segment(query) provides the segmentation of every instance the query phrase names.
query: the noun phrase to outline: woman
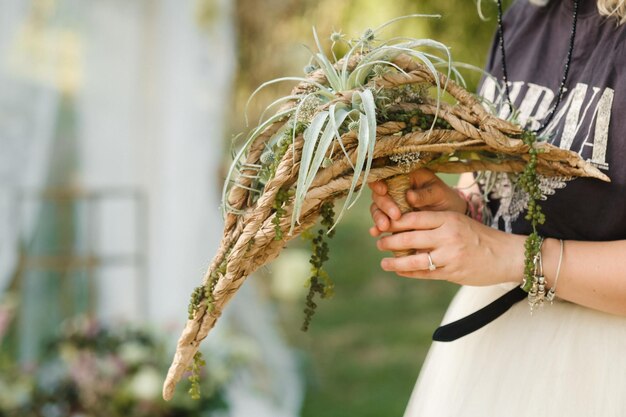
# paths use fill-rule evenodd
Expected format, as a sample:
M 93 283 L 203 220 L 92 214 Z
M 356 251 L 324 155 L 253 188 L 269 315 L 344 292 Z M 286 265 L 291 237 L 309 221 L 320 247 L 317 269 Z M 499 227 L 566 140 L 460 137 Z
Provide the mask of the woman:
M 405 417 L 424 416 L 626 416 L 626 218 L 626 82 L 626 24 L 626 6 L 622 0 L 566 0 L 536 1 L 516 0 L 504 17 L 504 46 L 510 98 L 520 113 L 518 119 L 530 129 L 540 128 L 553 144 L 578 152 L 612 178 L 609 185 L 590 179 L 578 179 L 563 183 L 544 184 L 553 195 L 541 203 L 548 221 L 538 229 L 544 241 L 541 251 L 547 287 L 556 289 L 556 299 L 530 314 L 528 302 L 517 303 L 501 317 L 475 332 L 449 343 L 434 342 L 407 407 Z M 467 208 L 478 200 L 471 194 L 479 192 L 471 174 L 462 175 L 457 190 L 449 187 L 428 170 L 412 172 L 413 189 L 407 193 L 407 200 L 417 211 L 402 215 L 391 199 L 383 182 L 373 183 L 371 212 L 374 224 L 370 231 L 381 251 L 416 249 L 416 255 L 383 259 L 380 266 L 403 277 L 451 281 L 463 285 L 443 319 L 446 323 L 469 315 L 521 283 L 524 266 L 524 243 L 531 227 L 519 212 L 524 202 L 504 187 L 483 211 L 493 214 L 493 228 L 478 222 L 479 210 Z M 502 80 L 502 52 L 495 41 L 486 70 Z M 556 103 L 566 60 L 569 68 L 562 98 L 552 117 L 549 109 Z M 495 100 L 495 83 L 484 81 L 480 94 Z M 566 59 L 569 39 L 575 40 L 570 59 Z M 506 117 L 509 107 L 502 105 L 501 116 Z

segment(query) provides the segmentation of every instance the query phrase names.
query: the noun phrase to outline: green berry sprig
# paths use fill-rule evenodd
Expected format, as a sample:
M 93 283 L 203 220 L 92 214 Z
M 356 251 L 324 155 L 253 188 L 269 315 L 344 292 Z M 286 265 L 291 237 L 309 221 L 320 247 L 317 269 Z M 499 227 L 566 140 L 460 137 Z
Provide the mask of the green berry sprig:
M 198 400 L 201 398 L 200 385 L 200 372 L 202 368 L 206 365 L 206 361 L 202 358 L 202 353 L 198 351 L 194 356 L 192 365 L 188 369 L 189 373 L 190 371 L 189 380 L 191 385 L 188 392 L 192 400 Z
M 287 212 L 285 208 L 283 208 L 284 203 L 288 201 L 293 194 L 293 192 L 287 188 L 281 188 L 277 193 L 273 206 L 274 212 L 275 214 L 272 220 L 272 224 L 274 225 L 275 233 L 274 240 L 283 240 L 283 232 L 281 228 L 281 221 L 284 216 Z
M 204 285 L 195 288 L 192 293 L 188 308 L 188 319 L 191 320 L 194 318 L 196 312 L 200 307 L 203 302 L 207 305 L 207 312 L 212 312 L 214 307 L 213 304 L 213 292 L 220 276 L 226 275 L 227 264 L 226 261 L 228 255 L 225 255 L 224 259 L 217 269 L 210 274 L 208 282 Z
M 276 172 L 284 156 L 287 152 L 293 140 L 294 128 L 291 128 L 284 131 L 276 142 L 272 146 L 268 146 L 266 150 L 260 155 L 259 161 L 261 165 L 257 178 L 254 181 L 252 187 L 260 192 L 271 179 L 275 177 Z M 294 134 L 299 135 L 306 129 L 306 125 L 303 123 L 297 123 Z M 257 194 L 255 198 L 259 198 Z
M 525 132 L 522 138 L 525 144 L 529 146 L 529 159 L 523 171 L 518 180 L 518 185 L 528 194 L 528 207 L 525 219 L 531 223 L 532 231 L 525 241 L 525 261 L 523 289 L 528 292 L 531 288 L 533 280 L 534 270 L 534 261 L 535 257 L 540 251 L 542 241 L 537 231 L 537 225 L 545 223 L 545 215 L 542 210 L 542 208 L 538 202 L 542 196 L 539 184 L 539 179 L 537 173 L 537 163 L 539 150 L 534 146 L 537 140 L 536 134 L 532 132 Z
M 200 304 L 204 298 L 205 294 L 205 286 L 199 286 L 193 289 L 190 301 L 188 307 L 188 320 L 192 320 Z
M 402 113 L 395 113 L 391 118 L 397 121 L 404 122 L 407 124 L 404 133 L 409 133 L 415 131 L 426 131 L 433 127 L 434 116 L 426 114 L 419 110 L 413 110 L 413 111 Z M 445 120 L 441 118 L 437 118 L 434 127 L 436 129 L 445 129 L 449 130 L 452 129 L 451 125 Z
M 278 141 L 274 147 L 273 153 L 274 155 L 270 163 L 268 168 L 270 173 L 269 178 L 273 178 L 280 163 L 283 157 L 286 153 L 292 141 L 291 131 L 284 133 Z
M 329 248 L 325 237 L 333 238 L 335 231 L 331 229 L 334 224 L 334 211 L 332 203 L 326 203 L 321 206 L 321 223 L 322 227 L 317 231 L 317 235 L 312 240 L 313 251 L 310 260 L 312 274 L 309 281 L 309 291 L 306 298 L 306 302 L 304 310 L 305 316 L 301 331 L 307 331 L 317 306 L 314 300 L 315 295 L 319 294 L 321 298 L 327 298 L 333 296 L 334 285 L 327 273 L 323 268 L 324 263 L 329 259 Z

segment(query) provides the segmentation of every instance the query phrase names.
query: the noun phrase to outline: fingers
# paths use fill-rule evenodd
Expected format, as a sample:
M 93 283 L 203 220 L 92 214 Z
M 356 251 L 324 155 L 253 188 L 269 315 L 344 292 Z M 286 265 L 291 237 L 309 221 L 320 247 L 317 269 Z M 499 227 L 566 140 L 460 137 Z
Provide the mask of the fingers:
M 396 272 L 396 275 L 407 278 L 428 279 L 442 279 L 439 275 L 439 270 L 431 271 L 425 270 L 427 271 L 398 272 Z
M 406 197 L 408 203 L 415 208 L 421 208 L 436 207 L 443 201 L 445 201 L 444 190 L 435 183 L 429 183 L 421 188 L 408 190 Z
M 398 251 L 410 249 L 423 250 L 430 249 L 437 245 L 438 241 L 436 234 L 437 233 L 430 230 L 426 231 L 419 230 L 417 231 L 409 231 L 386 236 L 378 240 L 377 245 L 378 249 L 382 251 Z
M 385 182 L 381 180 L 377 181 L 375 181 L 368 184 L 369 188 L 376 194 L 382 196 L 386 195 L 388 191 L 387 186 Z
M 378 226 L 372 226 L 369 230 L 369 234 L 373 237 L 377 237 L 381 236 L 383 232 L 380 231 L 377 227 Z
M 409 204 L 415 208 L 421 209 L 428 208 L 436 208 L 446 204 L 448 196 L 446 194 L 449 188 L 441 179 L 428 169 L 420 169 L 413 172 L 411 175 L 412 188 L 407 193 L 406 197 Z
M 411 172 L 410 176 L 413 187 L 418 188 L 423 187 L 429 183 L 438 181 L 439 180 L 435 173 L 425 168 L 422 168 Z
M 381 232 L 386 232 L 389 228 L 392 220 L 399 220 L 402 214 L 399 208 L 391 198 L 389 195 L 380 196 L 374 193 L 372 195 L 373 202 L 370 207 L 370 212 L 376 228 Z M 374 235 L 371 233 L 375 238 L 378 234 Z
M 436 268 L 435 270 L 429 270 L 430 264 L 427 252 L 395 258 L 384 258 L 381 262 L 381 267 L 386 271 L 395 272 L 399 275 L 411 277 L 429 277 L 434 278 L 438 275 L 437 272 L 444 267 L 442 265 L 437 264 L 437 256 L 438 252 L 431 252 L 430 255 Z
M 390 220 L 388 216 L 380 209 L 376 203 L 372 203 L 370 207 L 370 212 L 376 228 L 381 232 L 388 231 L 390 224 Z
M 398 206 L 394 201 L 389 194 L 380 195 L 373 193 L 372 195 L 372 199 L 375 205 L 388 217 L 392 219 L 396 220 L 400 218 L 402 214 Z
M 436 211 L 416 211 L 403 214 L 398 220 L 391 220 L 386 232 L 399 232 L 413 230 L 432 230 L 438 228 L 451 219 L 456 213 Z
M 416 188 L 421 188 L 431 182 L 435 182 L 440 181 L 438 177 L 431 171 L 427 169 L 424 168 L 413 171 L 410 175 L 411 181 L 412 186 Z M 388 188 L 386 182 L 382 180 L 379 180 L 368 183 L 369 188 L 376 194 L 383 196 L 388 193 Z

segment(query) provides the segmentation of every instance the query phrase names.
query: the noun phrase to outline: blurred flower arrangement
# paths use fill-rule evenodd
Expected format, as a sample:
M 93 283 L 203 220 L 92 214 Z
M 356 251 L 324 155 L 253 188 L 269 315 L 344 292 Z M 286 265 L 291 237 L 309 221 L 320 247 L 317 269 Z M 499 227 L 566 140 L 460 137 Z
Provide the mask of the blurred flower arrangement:
M 227 408 L 223 390 L 241 366 L 248 362 L 250 355 L 236 346 L 229 346 L 220 351 L 205 355 L 206 366 L 200 371 L 201 385 L 192 382 L 192 389 L 199 389 L 199 400 L 195 400 L 186 395 L 179 395 L 168 404 L 160 398 L 160 388 L 168 354 L 163 338 L 156 332 L 144 328 L 117 326 L 110 329 L 93 320 L 79 318 L 70 321 L 63 325 L 58 337 L 50 343 L 40 363 L 35 366 L 20 366 L 0 353 L 0 417 L 115 417 L 119 416 L 148 417 L 161 417 L 208 416 Z

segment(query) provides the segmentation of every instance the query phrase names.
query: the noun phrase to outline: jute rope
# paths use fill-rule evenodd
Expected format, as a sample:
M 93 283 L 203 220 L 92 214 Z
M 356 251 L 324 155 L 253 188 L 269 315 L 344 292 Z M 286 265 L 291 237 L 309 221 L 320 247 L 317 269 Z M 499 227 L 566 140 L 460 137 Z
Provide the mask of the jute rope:
M 171 399 L 176 385 L 192 361 L 200 343 L 214 326 L 224 307 L 251 273 L 277 256 L 288 241 L 316 223 L 323 204 L 345 196 L 353 182 L 353 167 L 356 162 L 358 141 L 355 132 L 348 132 L 341 136 L 347 156 L 341 150 L 333 153 L 333 163 L 316 174 L 302 206 L 300 218 L 292 231 L 293 197 L 289 198 L 283 206 L 286 212 L 277 222 L 274 206 L 278 192 L 282 189 L 294 189 L 297 179 L 303 140 L 301 134 L 283 156 L 273 178 L 266 183 L 260 196 L 254 201 L 249 189 L 252 185 L 251 175 L 238 177 L 228 196 L 228 205 L 234 210 L 226 216 L 223 240 L 204 278 L 204 285 L 213 285 L 211 309 L 201 302 L 181 334 L 174 357 L 163 387 L 163 395 L 166 400 Z M 427 98 L 421 103 L 396 103 L 387 109 L 390 115 L 417 112 L 446 121 L 451 129 L 419 130 L 409 122 L 392 120 L 378 125 L 371 172 L 366 181 L 387 180 L 391 194 L 404 212 L 411 210 L 406 200 L 406 192 L 411 186 L 407 173 L 423 165 L 436 172 L 466 172 L 486 170 L 508 172 L 521 172 L 528 161 L 528 147 L 518 137 L 523 132 L 520 128 L 489 113 L 474 96 L 440 73 L 436 78 L 427 68 L 403 54 L 393 61 L 407 73 L 389 73 L 371 81 L 371 88 L 393 88 L 408 84 L 439 85 L 458 102 L 455 106 Z M 609 181 L 607 177 L 573 152 L 561 149 L 541 142 L 537 171 L 546 176 L 574 177 L 583 176 Z M 246 163 L 260 165 L 259 159 L 267 141 L 283 127 L 286 119 L 269 125 L 252 143 L 245 159 Z M 485 152 L 507 156 L 500 159 L 448 159 L 441 157 L 454 152 Z M 311 90 L 311 83 L 302 82 L 293 89 L 292 94 L 303 94 Z M 310 79 L 323 84 L 328 83 L 320 70 L 311 74 Z M 349 102 L 352 92 L 342 92 L 335 101 Z M 244 167 L 241 173 L 252 174 L 254 170 Z M 296 102 L 288 102 L 282 109 L 293 107 Z M 356 57 L 349 62 L 350 69 L 356 64 Z M 358 180 L 358 187 L 364 186 L 362 175 Z M 276 239 L 278 227 L 283 238 Z M 408 156 L 404 163 L 398 156 Z M 219 268 L 226 264 L 225 272 Z

